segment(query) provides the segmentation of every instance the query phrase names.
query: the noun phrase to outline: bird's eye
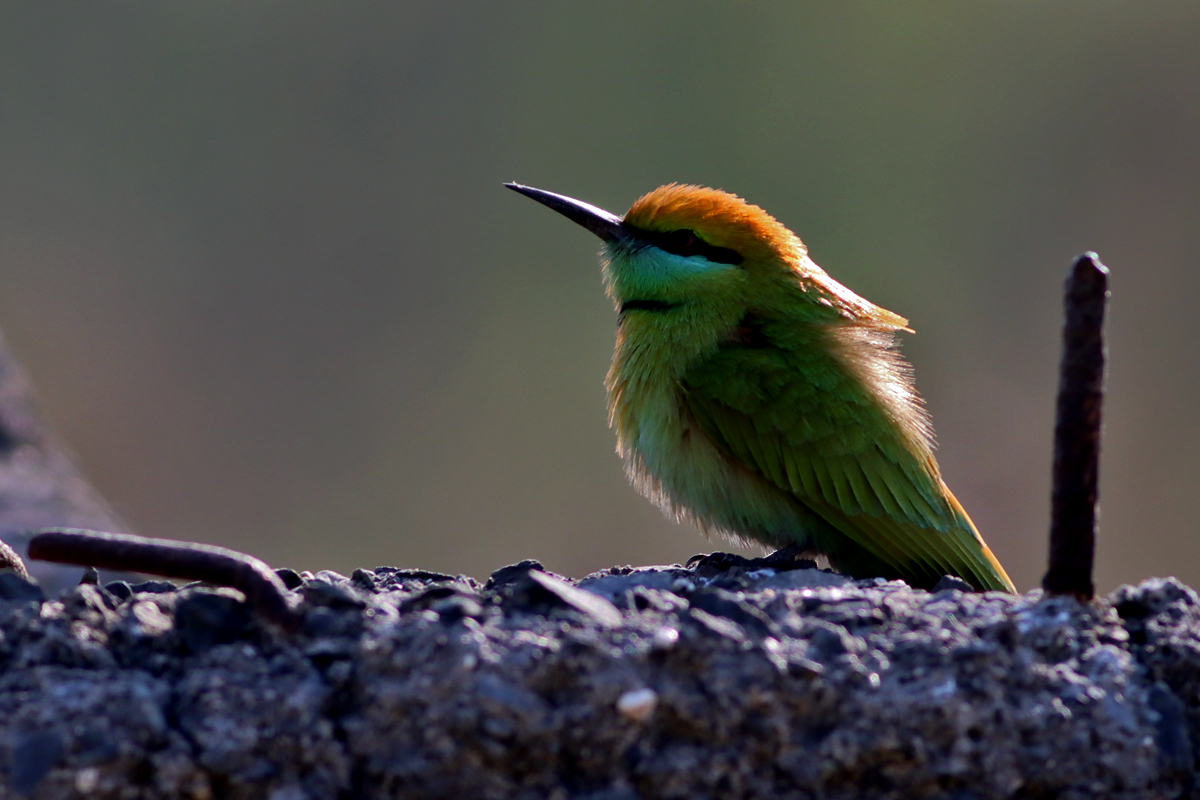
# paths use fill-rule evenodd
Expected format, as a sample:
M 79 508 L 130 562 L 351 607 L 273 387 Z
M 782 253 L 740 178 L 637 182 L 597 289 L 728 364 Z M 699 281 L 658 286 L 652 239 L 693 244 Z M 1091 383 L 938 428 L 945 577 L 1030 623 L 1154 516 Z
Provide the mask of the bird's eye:
M 667 252 L 684 257 L 701 256 L 712 262 L 737 265 L 742 262 L 741 254 L 732 249 L 712 245 L 700 238 L 689 228 L 666 232 L 639 231 L 639 234 L 651 244 Z

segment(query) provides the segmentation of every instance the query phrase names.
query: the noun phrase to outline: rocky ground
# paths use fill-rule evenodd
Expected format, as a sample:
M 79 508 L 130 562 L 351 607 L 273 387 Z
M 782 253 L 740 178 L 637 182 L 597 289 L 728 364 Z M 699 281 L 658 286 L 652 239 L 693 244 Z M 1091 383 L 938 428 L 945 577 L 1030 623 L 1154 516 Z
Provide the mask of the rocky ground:
M 260 619 L 234 590 L 163 583 L 80 585 L 49 601 L 13 574 L 0 575 L 0 798 L 591 798 L 1085 798 L 1191 797 L 1195 744 L 1200 739 L 1200 597 L 1177 581 L 1154 579 L 1088 607 L 1071 600 L 963 592 L 951 581 L 932 594 L 881 581 L 856 582 L 811 567 L 784 570 L 720 555 L 686 568 L 616 569 L 575 582 L 549 575 L 534 561 L 503 568 L 483 586 L 468 578 L 389 568 L 340 575 L 281 572 L 303 623 L 289 634 Z

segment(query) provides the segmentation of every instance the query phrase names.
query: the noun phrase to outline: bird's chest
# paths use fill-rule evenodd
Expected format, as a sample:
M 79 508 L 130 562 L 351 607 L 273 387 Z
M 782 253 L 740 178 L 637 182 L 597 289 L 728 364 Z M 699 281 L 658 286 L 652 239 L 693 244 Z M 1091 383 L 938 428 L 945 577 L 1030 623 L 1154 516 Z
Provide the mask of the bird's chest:
M 697 433 L 696 425 L 685 405 L 681 388 L 677 385 L 635 386 L 619 399 L 620 411 L 615 417 L 619 442 L 641 454 L 650 466 L 659 464 L 667 457 L 685 448 L 694 447 L 694 440 Z
M 646 478 L 652 479 L 659 489 L 686 505 L 695 505 L 694 494 L 712 493 L 712 488 L 728 481 L 731 466 L 728 459 L 702 430 L 687 406 L 683 388 L 679 381 L 668 375 L 633 376 L 610 384 L 610 416 L 618 438 L 617 451 L 626 460 L 636 484 Z M 654 494 L 648 487 L 638 486 L 646 494 Z
M 696 360 L 715 348 L 714 334 L 703 332 L 703 326 L 677 321 L 672 327 L 661 324 L 659 320 L 642 316 L 624 320 L 619 331 L 617 346 L 606 381 L 609 394 L 610 423 L 618 435 L 618 450 L 623 456 L 636 453 L 654 474 L 662 475 L 696 460 L 702 442 L 707 441 L 687 406 L 683 377 Z

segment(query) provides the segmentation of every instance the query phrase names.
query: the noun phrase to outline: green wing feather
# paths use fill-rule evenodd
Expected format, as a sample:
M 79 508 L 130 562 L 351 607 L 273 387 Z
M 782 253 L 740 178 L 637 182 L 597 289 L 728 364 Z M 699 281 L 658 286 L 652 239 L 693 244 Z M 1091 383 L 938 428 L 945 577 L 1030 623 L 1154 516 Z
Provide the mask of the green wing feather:
M 943 483 L 927 443 L 913 439 L 853 372 L 832 355 L 827 343 L 798 341 L 793 333 L 790 348 L 764 338 L 751 345 L 731 342 L 691 366 L 683 377 L 685 402 L 700 427 L 720 448 L 794 496 L 875 559 L 916 585 L 927 585 L 950 572 L 981 589 L 1016 590 L 962 508 Z M 843 545 L 839 560 L 830 552 L 834 564 L 854 572 L 854 548 Z

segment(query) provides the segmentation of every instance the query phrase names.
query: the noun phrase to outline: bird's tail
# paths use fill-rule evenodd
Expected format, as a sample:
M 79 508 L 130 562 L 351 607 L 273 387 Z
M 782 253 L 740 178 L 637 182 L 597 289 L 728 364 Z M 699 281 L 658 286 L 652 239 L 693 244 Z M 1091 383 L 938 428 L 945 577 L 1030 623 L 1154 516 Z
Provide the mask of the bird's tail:
M 946 496 L 955 513 L 966 525 L 978 546 L 982 562 L 980 566 L 986 568 L 978 570 L 974 576 L 981 589 L 1007 591 L 1014 594 L 1018 593 L 1014 585 L 1001 564 L 985 542 L 965 510 L 949 489 L 943 485 Z

